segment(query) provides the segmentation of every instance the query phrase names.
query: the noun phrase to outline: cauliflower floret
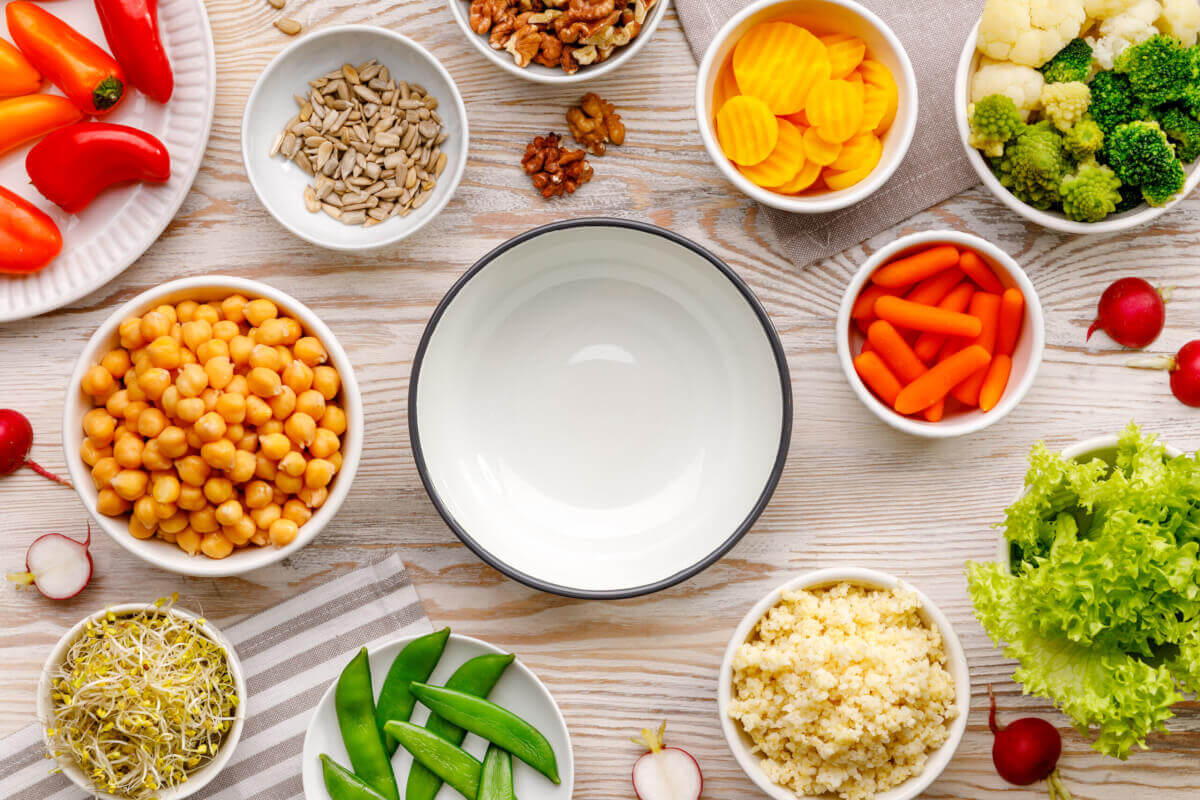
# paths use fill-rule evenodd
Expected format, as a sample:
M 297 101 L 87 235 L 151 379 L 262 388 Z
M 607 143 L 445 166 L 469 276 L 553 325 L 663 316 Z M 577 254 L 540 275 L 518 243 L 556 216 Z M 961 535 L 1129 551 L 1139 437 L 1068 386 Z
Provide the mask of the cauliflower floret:
M 1137 0 L 1084 0 L 1085 12 L 1089 19 L 1104 20 L 1124 12 L 1139 1 Z
M 986 0 L 979 27 L 978 49 L 988 57 L 1030 67 L 1038 67 L 1048 61 L 1081 32 L 1086 17 L 1083 0 Z
M 1156 23 L 1160 31 L 1181 41 L 1184 46 L 1189 47 L 1196 44 L 1200 30 L 1200 3 L 1195 0 L 1163 0 L 1163 13 Z
M 1041 107 L 1041 95 L 1045 83 L 1043 75 L 1035 69 L 1025 66 L 983 58 L 973 78 L 971 88 L 971 102 L 977 103 L 991 94 L 1003 94 L 1012 99 L 1021 115 L 1022 121 L 1028 121 L 1030 114 Z
M 1105 69 L 1112 69 L 1115 58 L 1130 45 L 1139 43 L 1158 33 L 1155 23 L 1164 11 L 1158 0 L 1138 0 L 1125 11 L 1104 20 L 1099 27 L 1099 36 L 1084 39 L 1093 47 L 1093 58 Z
M 1068 131 L 1087 111 L 1091 101 L 1091 94 L 1088 85 L 1078 81 L 1046 84 L 1041 92 L 1041 100 L 1044 115 L 1061 131 Z

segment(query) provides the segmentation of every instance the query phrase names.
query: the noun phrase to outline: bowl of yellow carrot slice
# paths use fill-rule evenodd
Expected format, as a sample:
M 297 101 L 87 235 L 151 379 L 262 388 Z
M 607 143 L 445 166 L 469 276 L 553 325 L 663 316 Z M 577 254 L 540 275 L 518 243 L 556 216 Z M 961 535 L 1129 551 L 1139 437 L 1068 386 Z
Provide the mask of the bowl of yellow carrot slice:
M 1017 262 L 995 245 L 970 234 L 948 231 L 929 231 L 902 237 L 869 258 L 850 281 L 839 309 L 837 336 L 838 354 L 849 383 L 860 400 L 884 422 L 906 433 L 933 438 L 944 438 L 976 432 L 998 421 L 1016 407 L 1032 385 L 1041 362 L 1045 340 L 1043 312 L 1034 287 Z

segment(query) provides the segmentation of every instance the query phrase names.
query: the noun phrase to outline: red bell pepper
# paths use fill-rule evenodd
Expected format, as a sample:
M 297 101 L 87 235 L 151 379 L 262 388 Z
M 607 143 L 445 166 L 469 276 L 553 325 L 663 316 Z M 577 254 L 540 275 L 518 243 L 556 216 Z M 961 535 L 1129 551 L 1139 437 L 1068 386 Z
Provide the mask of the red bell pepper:
M 15 274 L 28 274 L 40 270 L 56 257 L 62 248 L 62 238 L 58 227 L 50 217 L 19 196 L 0 186 L 0 273 Z
M 95 5 L 110 49 L 133 85 L 146 95 L 161 103 L 166 103 L 172 95 L 174 83 L 171 67 L 160 37 L 158 21 L 158 0 L 95 0 Z
M 124 93 L 125 76 L 119 64 L 104 50 L 56 16 L 25 0 L 15 0 L 7 5 L 5 14 L 10 36 L 35 69 L 61 90 L 83 112 L 94 115 L 106 114 L 120 101 Z
M 31 149 L 26 158 L 26 170 L 35 187 L 48 199 L 70 213 L 78 212 L 90 204 L 99 193 L 112 185 L 133 181 L 166 182 L 170 176 L 170 157 L 165 145 L 153 135 L 131 127 L 99 122 L 83 122 L 51 133 Z

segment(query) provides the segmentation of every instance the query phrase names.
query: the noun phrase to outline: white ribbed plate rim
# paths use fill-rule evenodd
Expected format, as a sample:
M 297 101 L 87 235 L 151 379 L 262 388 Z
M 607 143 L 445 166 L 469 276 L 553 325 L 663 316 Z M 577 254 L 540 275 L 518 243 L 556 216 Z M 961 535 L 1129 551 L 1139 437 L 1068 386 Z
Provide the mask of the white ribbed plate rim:
M 24 158 L 31 144 L 0 156 L 0 183 L 49 213 L 63 230 L 64 246 L 58 258 L 41 271 L 29 276 L 0 275 L 0 322 L 25 319 L 59 308 L 102 287 L 136 261 L 157 239 L 181 207 L 196 176 L 206 148 L 213 117 L 215 94 L 215 53 L 209 21 L 202 0 L 161 0 L 159 7 L 160 30 L 175 74 L 175 91 L 170 101 L 164 107 L 131 88 L 116 110 L 101 120 L 141 128 L 160 138 L 170 151 L 173 172 L 167 184 L 135 184 L 108 190 L 78 215 L 68 215 L 43 198 L 29 183 L 24 171 Z M 47 8 L 101 46 L 107 47 L 92 0 L 60 0 Z M 0 32 L 8 33 L 0 18 Z

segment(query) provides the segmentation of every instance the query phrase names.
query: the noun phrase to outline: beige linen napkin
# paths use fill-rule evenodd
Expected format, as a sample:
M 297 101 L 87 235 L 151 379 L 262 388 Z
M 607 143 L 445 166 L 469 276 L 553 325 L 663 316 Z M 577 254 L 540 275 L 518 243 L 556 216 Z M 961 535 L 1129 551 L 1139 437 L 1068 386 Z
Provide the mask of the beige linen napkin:
M 797 215 L 764 207 L 764 213 L 779 240 L 782 252 L 799 266 L 841 252 L 939 202 L 964 191 L 978 182 L 959 141 L 953 111 L 953 88 L 957 64 L 967 35 L 981 13 L 983 0 L 857 0 L 880 16 L 900 38 L 913 64 L 918 81 L 919 115 L 914 139 L 904 161 L 892 178 L 870 198 L 852 207 L 822 215 Z M 675 0 L 676 8 L 694 55 L 699 62 L 718 29 L 736 12 L 750 3 L 746 0 Z

